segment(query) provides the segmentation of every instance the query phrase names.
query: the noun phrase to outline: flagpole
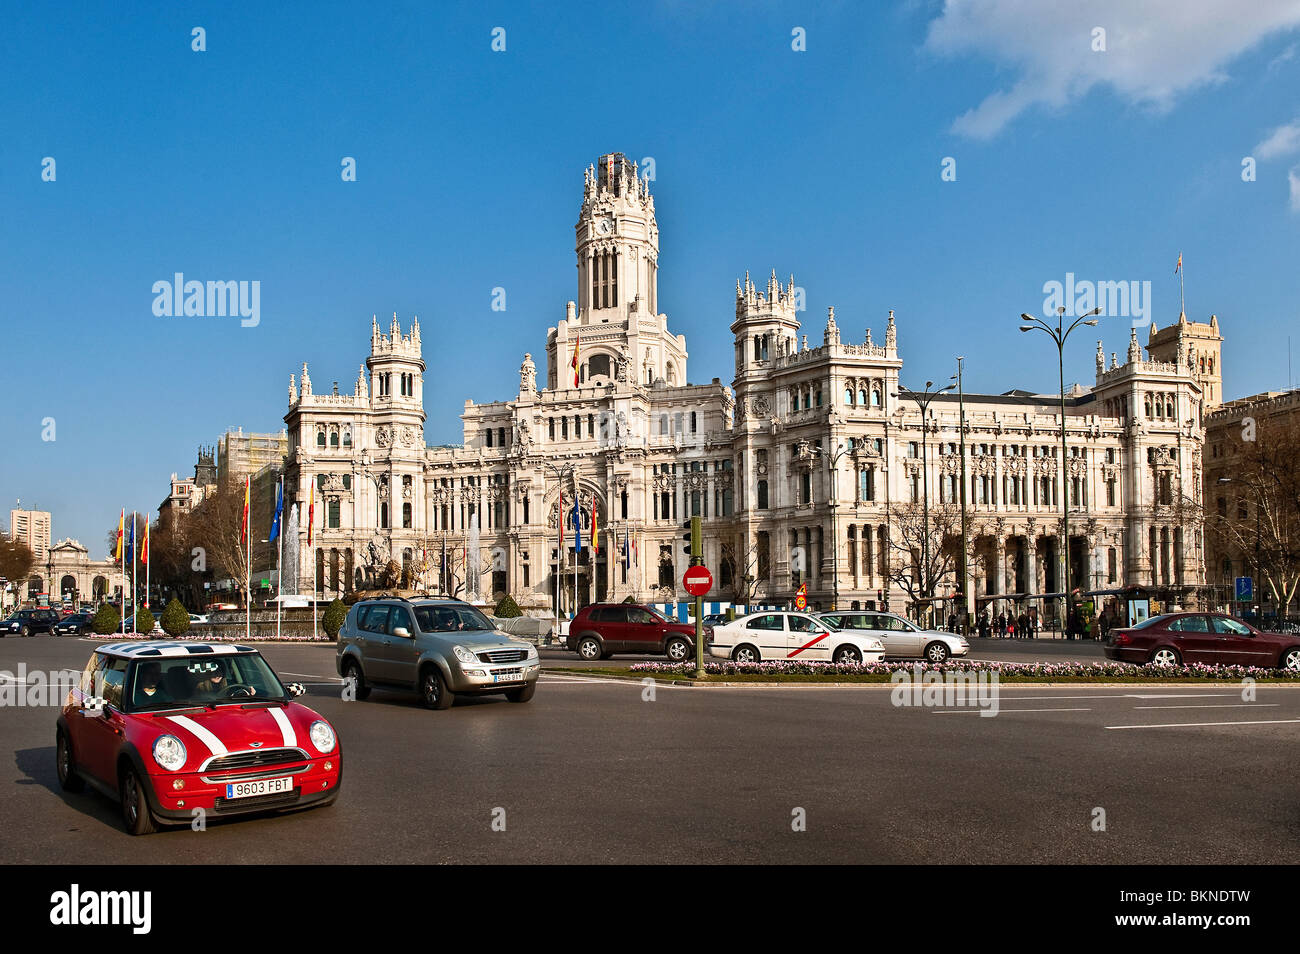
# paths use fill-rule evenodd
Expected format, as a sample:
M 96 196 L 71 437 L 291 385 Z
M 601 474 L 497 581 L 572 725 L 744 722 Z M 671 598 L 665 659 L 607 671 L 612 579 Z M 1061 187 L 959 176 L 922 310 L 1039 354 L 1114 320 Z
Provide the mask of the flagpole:
M 277 510 L 275 516 L 278 542 L 277 569 L 277 590 L 278 594 L 277 605 L 276 636 L 278 641 L 281 636 L 281 622 L 283 587 L 283 574 L 282 570 L 283 552 L 283 529 L 280 525 L 282 521 L 283 495 L 283 474 L 280 479 L 279 494 L 277 501 Z
M 246 511 L 244 517 L 244 529 L 246 540 L 246 639 L 251 640 L 251 520 L 251 476 L 246 475 Z
M 145 556 L 146 578 L 145 604 L 147 608 L 151 605 L 149 603 L 150 589 L 150 565 L 148 561 L 149 553 L 149 524 L 146 520 L 145 533 L 145 545 L 144 552 Z
M 133 628 L 137 633 L 139 632 L 138 621 L 138 596 L 137 592 L 138 584 L 137 579 L 135 545 L 134 540 L 135 534 L 136 512 L 133 510 L 133 521 L 131 529 L 131 538 L 132 586 Z
M 125 574 L 125 542 L 122 538 L 124 533 L 124 508 L 120 514 L 119 529 L 119 535 L 117 547 L 121 566 L 121 633 L 125 637 L 126 601 Z

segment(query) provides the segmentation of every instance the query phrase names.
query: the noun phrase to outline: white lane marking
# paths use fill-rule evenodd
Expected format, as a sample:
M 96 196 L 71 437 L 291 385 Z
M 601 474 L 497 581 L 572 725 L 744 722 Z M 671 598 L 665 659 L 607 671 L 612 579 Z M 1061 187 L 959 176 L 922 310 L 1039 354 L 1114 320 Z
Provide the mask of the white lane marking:
M 1126 698 L 1147 699 L 1194 698 L 1232 697 L 1240 694 L 1238 693 L 1185 693 L 1181 694 L 1167 693 L 1144 694 L 1130 693 L 1125 696 Z
M 996 713 L 1015 712 L 1068 712 L 1093 711 L 1089 708 L 1045 708 L 1011 709 L 999 707 Z M 946 714 L 980 712 L 986 707 L 975 706 L 962 709 L 932 710 L 937 714 Z
M 1106 729 L 1134 729 L 1157 728 L 1186 727 L 1210 727 L 1219 726 L 1279 724 L 1300 723 L 1300 719 L 1289 719 L 1285 720 L 1235 721 L 1223 722 L 1158 724 L 1152 725 L 1131 725 L 1105 726 Z
M 279 726 L 282 734 L 283 745 L 287 748 L 297 747 L 296 733 L 289 719 L 282 709 L 278 708 L 273 708 L 268 710 Z
M 216 756 L 227 754 L 227 749 L 218 737 L 203 726 L 184 716 L 168 716 L 170 720 L 188 730 L 209 748 L 211 755 Z
M 1185 709 L 1208 708 L 1251 707 L 1276 707 L 1281 704 L 1245 703 L 1237 703 L 1235 704 L 1184 705 L 1158 706 L 1135 706 L 1134 708 L 1139 710 L 1150 709 Z

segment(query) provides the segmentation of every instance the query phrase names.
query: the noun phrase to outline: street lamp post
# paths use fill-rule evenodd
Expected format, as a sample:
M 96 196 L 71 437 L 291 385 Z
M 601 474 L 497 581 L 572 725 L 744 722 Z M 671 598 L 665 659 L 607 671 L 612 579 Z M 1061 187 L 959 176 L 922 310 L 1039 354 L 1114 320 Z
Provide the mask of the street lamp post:
M 962 601 L 961 626 L 963 636 L 969 634 L 969 621 L 972 609 L 969 598 L 968 548 L 967 495 L 967 476 L 966 465 L 963 376 L 964 356 L 957 356 L 957 374 L 951 378 L 956 381 L 959 401 L 960 480 L 961 484 L 960 497 L 961 519 L 961 551 L 959 563 L 960 580 L 959 589 Z
M 1042 319 L 1022 313 L 1021 318 L 1025 323 L 1018 328 L 1022 332 L 1040 330 L 1048 334 L 1057 345 L 1060 388 L 1061 447 L 1060 473 L 1062 526 L 1062 556 L 1066 615 L 1062 626 L 1068 625 L 1073 613 L 1073 602 L 1070 578 L 1069 528 L 1068 507 L 1068 462 L 1067 458 L 1063 358 L 1064 345 L 1070 333 L 1080 324 L 1095 326 L 1099 323 L 1092 317 L 1101 313 L 1100 306 L 1078 317 L 1063 331 L 1064 306 L 1057 306 L 1057 323 L 1055 328 Z
M 1256 529 L 1255 540 L 1254 573 L 1253 587 L 1256 598 L 1256 626 L 1262 622 L 1262 573 L 1260 562 L 1260 543 L 1262 530 L 1261 517 L 1261 509 L 1262 493 L 1256 492 Z M 1217 479 L 1217 483 L 1224 484 L 1237 482 L 1235 478 L 1222 476 Z
M 930 555 L 928 492 L 928 425 L 926 420 L 930 404 L 937 395 L 955 389 L 956 385 L 950 385 L 932 392 L 933 381 L 926 381 L 924 391 L 920 393 L 902 388 L 896 397 L 907 397 L 917 403 L 921 413 L 922 445 L 923 496 L 923 537 L 922 542 L 923 560 L 921 584 L 922 599 L 925 603 L 925 622 L 929 623 L 929 617 L 932 607 L 932 589 L 933 581 L 931 572 Z
M 838 610 L 838 551 L 839 543 L 837 523 L 837 485 L 838 461 L 849 451 L 842 441 L 836 448 L 827 455 L 830 466 L 830 503 L 831 517 L 833 565 L 832 598 L 831 611 Z

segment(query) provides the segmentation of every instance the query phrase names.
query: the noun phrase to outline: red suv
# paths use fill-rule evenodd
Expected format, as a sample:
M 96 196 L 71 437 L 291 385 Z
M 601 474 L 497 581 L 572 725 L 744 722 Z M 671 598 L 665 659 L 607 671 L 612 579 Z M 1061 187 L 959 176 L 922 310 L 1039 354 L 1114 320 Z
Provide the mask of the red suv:
M 676 663 L 693 657 L 695 625 L 671 621 L 651 607 L 636 604 L 618 603 L 613 604 L 592 604 L 582 608 L 570 624 L 567 647 L 587 660 L 606 659 L 617 653 L 663 654 Z M 711 634 L 712 627 L 704 626 L 706 636 Z

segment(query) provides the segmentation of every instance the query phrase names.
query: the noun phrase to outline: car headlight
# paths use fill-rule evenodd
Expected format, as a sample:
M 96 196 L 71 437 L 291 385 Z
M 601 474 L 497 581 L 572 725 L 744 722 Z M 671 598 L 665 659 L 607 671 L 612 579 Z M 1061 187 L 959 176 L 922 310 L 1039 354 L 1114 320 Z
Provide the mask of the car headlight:
M 461 646 L 457 645 L 452 648 L 455 655 L 461 662 L 470 664 L 477 663 L 479 660 L 473 653 Z
M 335 733 L 329 724 L 322 720 L 316 720 L 310 727 L 310 736 L 313 744 L 321 754 L 327 754 L 335 749 L 336 741 Z
M 536 646 L 530 644 L 528 647 L 528 652 L 527 659 L 535 659 L 539 657 L 539 654 Z
M 185 746 L 178 738 L 172 735 L 163 735 L 156 739 L 154 743 L 152 753 L 157 764 L 168 771 L 176 771 L 183 767 L 187 758 Z

